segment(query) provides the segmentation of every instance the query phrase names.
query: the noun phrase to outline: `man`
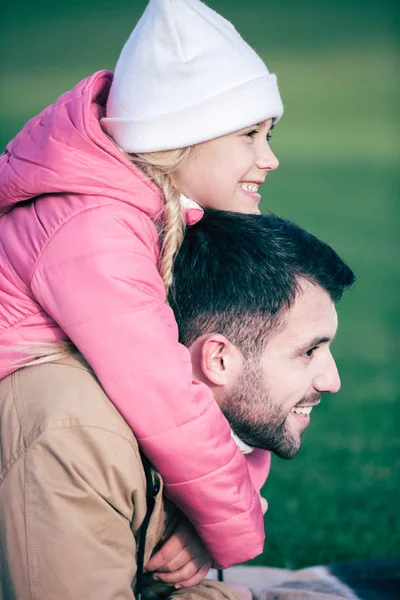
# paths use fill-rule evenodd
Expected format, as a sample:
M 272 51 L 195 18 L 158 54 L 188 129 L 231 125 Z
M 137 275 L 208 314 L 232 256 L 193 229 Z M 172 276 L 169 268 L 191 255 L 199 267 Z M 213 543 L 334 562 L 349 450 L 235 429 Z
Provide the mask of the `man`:
M 86 363 L 78 357 L 70 356 L 62 360 L 21 370 L 0 381 L 1 478 L 0 497 L 0 573 L 2 598 L 69 599 L 132 599 L 137 574 L 141 593 L 141 562 L 161 579 L 172 581 L 175 569 L 158 552 L 147 562 L 159 542 L 164 543 L 183 518 L 162 495 L 162 484 L 140 453 L 133 433 L 105 395 Z M 336 303 L 355 276 L 331 248 L 294 225 L 271 215 L 242 215 L 210 211 L 188 231 L 175 263 L 175 282 L 168 298 L 178 321 L 180 339 L 190 351 L 194 378 L 207 384 L 229 422 L 239 445 L 247 455 L 256 486 L 261 487 L 267 471 L 269 450 L 286 459 L 297 453 L 313 407 L 320 402 L 323 392 L 337 392 L 341 383 L 329 348 L 337 329 Z M 172 593 L 190 598 L 229 598 L 234 596 L 223 584 L 206 581 L 187 589 L 176 590 Z M 210 431 L 210 453 L 218 452 Z M 190 582 L 193 572 L 181 577 Z M 223 491 L 216 489 L 216 502 Z M 167 562 L 166 574 L 160 573 Z
M 310 409 L 319 402 L 323 392 L 336 393 L 340 387 L 340 379 L 329 347 L 338 329 L 335 305 L 345 289 L 354 283 L 354 275 L 331 248 L 295 225 L 272 215 L 257 217 L 225 213 L 210 212 L 187 235 L 177 259 L 175 267 L 176 279 L 169 298 L 178 323 L 181 342 L 190 348 L 195 378 L 208 384 L 237 436 L 248 445 L 272 451 L 283 458 L 292 458 L 300 448 L 301 436 L 309 422 Z

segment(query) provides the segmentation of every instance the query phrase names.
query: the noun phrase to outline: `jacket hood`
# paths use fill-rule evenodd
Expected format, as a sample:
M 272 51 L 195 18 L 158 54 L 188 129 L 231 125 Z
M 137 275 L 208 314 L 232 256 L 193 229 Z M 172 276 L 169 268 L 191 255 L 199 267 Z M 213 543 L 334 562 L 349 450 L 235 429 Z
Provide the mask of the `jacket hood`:
M 57 101 L 27 123 L 14 139 L 8 144 L 5 153 L 0 156 L 0 215 L 5 214 L 17 204 L 41 195 L 64 193 L 110 197 L 132 204 L 150 216 L 155 216 L 162 208 L 162 196 L 160 190 L 128 159 L 102 130 L 99 120 L 105 115 L 105 107 L 113 76 L 109 71 L 100 71 L 80 82 L 76 87 L 62 95 Z

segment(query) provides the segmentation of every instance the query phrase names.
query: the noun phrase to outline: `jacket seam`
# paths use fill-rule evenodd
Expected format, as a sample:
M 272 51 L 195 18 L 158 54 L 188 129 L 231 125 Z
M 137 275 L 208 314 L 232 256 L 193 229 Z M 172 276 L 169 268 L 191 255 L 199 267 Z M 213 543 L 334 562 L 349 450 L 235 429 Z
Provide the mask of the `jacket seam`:
M 37 315 L 41 313 L 45 313 L 44 309 L 42 307 L 41 310 L 36 311 L 26 315 L 17 321 L 11 324 L 7 325 L 7 327 L 1 328 L 0 331 L 7 331 L 13 328 L 22 323 L 28 319 Z
M 115 436 L 127 442 L 130 446 L 136 455 L 140 458 L 139 451 L 135 448 L 135 444 L 124 435 L 115 431 L 104 426 L 99 425 L 73 424 L 65 425 L 67 424 L 59 424 L 61 425 L 46 426 L 38 431 L 37 435 L 33 436 L 27 447 L 27 451 L 40 437 L 48 432 L 64 430 L 66 431 L 70 430 L 79 429 L 94 429 L 106 432 Z
M 86 362 L 82 354 L 76 351 L 68 354 L 67 358 L 63 357 L 63 358 L 53 362 L 53 366 L 57 365 L 62 366 L 67 366 L 70 368 L 84 371 L 88 372 L 96 377 L 96 381 L 98 379 L 90 365 Z M 68 358 L 78 355 L 82 358 L 80 359 L 85 361 L 86 365 L 81 363 L 79 364 L 74 364 L 63 362 Z
M 170 483 L 165 480 L 165 485 L 170 488 L 175 487 L 181 487 L 186 485 L 190 485 L 196 482 L 200 482 L 208 478 L 213 475 L 214 475 L 223 470 L 234 460 L 235 456 L 231 457 L 223 466 L 216 469 L 206 474 L 187 481 L 179 481 L 174 483 Z
M 74 263 L 83 259 L 90 258 L 98 256 L 126 255 L 132 254 L 133 253 L 128 251 L 110 250 L 106 250 L 108 251 L 93 252 L 74 257 L 74 258 L 62 261 L 58 261 L 51 264 L 47 264 L 44 268 L 45 271 L 52 268 L 55 266 L 59 267 L 65 264 L 69 264 Z M 148 255 L 144 253 L 136 251 L 135 254 L 137 255 L 146 257 Z M 33 278 L 35 274 L 33 274 L 32 277 Z
M 254 504 L 256 494 L 252 494 L 252 499 L 249 506 L 248 507 L 245 511 L 239 511 L 234 515 L 225 519 L 218 521 L 210 523 L 205 523 L 205 524 L 197 522 L 198 521 L 195 522 L 197 527 L 201 529 L 206 528 L 210 528 L 214 526 L 217 526 L 221 524 L 226 523 L 246 513 L 250 512 L 250 511 Z
M 24 444 L 24 448 L 28 447 L 27 446 L 23 423 L 25 420 L 26 413 L 25 415 L 24 405 L 22 401 L 23 396 L 22 391 L 20 377 L 20 373 L 18 369 L 17 371 L 13 372 L 11 376 L 11 382 L 13 394 L 14 404 L 19 423 L 22 436 Z
M 145 224 L 147 230 L 156 248 L 159 248 L 160 239 L 159 234 L 155 233 L 153 229 L 152 229 L 150 225 L 149 220 L 153 222 L 154 225 L 154 223 L 151 218 L 146 218 L 142 211 L 139 211 L 139 214 L 141 222 Z M 163 209 L 163 205 L 162 207 L 160 213 Z M 157 251 L 156 249 L 156 253 L 157 255 Z
M 31 439 L 25 442 L 25 446 L 15 454 L 14 454 L 3 471 L 0 476 L 0 485 L 5 481 L 8 475 L 19 460 L 25 456 L 33 444 L 40 439 L 40 437 L 48 432 L 63 430 L 67 431 L 73 429 L 97 429 L 111 434 L 128 443 L 137 458 L 141 461 L 139 452 L 134 443 L 124 436 L 123 435 L 105 427 L 94 425 L 71 425 L 67 426 L 63 425 L 51 427 L 45 427 L 42 429 L 37 430 L 32 434 Z
M 204 419 L 208 411 L 214 408 L 212 404 L 211 404 L 200 414 L 197 416 L 181 423 L 172 425 L 172 426 L 164 430 L 158 431 L 149 435 L 137 436 L 138 442 L 139 440 L 142 442 L 158 436 L 167 434 L 171 431 L 184 427 L 191 424 L 200 419 Z
M 7 263 L 12 271 L 15 277 L 20 283 L 23 287 L 26 287 L 26 284 L 17 271 L 8 253 L 6 245 L 4 244 L 2 240 L 0 240 L 0 244 L 3 252 L 7 259 Z M 15 286 L 20 292 L 20 287 L 19 289 L 16 284 Z M 0 216 L 1 218 L 1 213 Z
M 24 454 L 24 509 L 25 525 L 26 547 L 30 595 L 32 599 L 36 598 L 40 600 L 39 595 L 39 584 L 37 580 L 37 560 L 36 545 L 34 537 L 31 536 L 28 524 L 28 507 L 30 495 L 29 494 L 29 486 L 27 485 L 28 467 L 26 457 L 26 451 Z
M 49 244 L 54 238 L 57 233 L 61 230 L 63 226 L 67 224 L 75 218 L 89 211 L 94 210 L 108 206 L 113 205 L 111 202 L 109 202 L 100 206 L 92 206 L 85 208 L 81 209 L 72 215 L 71 215 L 57 227 L 50 237 L 49 236 L 38 255 L 32 270 L 30 277 L 28 278 L 30 287 L 32 284 L 32 280 L 34 276 L 36 269 L 46 249 Z
M 200 476 L 190 480 L 177 482 L 173 483 L 169 483 L 164 479 L 165 485 L 169 487 L 169 488 L 182 486 L 191 484 L 195 482 L 199 482 L 225 469 L 235 458 L 236 452 L 224 465 L 204 475 Z
M 28 448 L 24 447 L 21 449 L 15 454 L 11 457 L 6 466 L 2 472 L 0 476 L 0 486 L 6 479 L 8 474 L 12 469 L 17 462 L 25 455 Z

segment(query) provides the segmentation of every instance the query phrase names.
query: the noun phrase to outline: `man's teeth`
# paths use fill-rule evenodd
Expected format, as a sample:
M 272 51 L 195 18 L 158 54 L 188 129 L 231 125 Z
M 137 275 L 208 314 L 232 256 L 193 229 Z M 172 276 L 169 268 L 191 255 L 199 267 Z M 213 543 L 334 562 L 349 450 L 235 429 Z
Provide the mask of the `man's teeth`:
M 311 406 L 309 407 L 295 407 L 290 411 L 301 415 L 303 416 L 309 416 L 312 410 L 312 408 Z
M 259 185 L 254 183 L 240 183 L 239 185 L 243 190 L 251 192 L 257 192 L 259 187 Z

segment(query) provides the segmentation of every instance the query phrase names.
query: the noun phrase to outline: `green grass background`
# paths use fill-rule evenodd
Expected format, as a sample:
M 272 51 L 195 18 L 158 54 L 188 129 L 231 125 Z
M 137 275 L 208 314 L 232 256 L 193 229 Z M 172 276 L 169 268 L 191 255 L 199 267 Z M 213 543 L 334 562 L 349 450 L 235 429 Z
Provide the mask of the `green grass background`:
M 274 458 L 272 472 L 264 490 L 270 506 L 266 519 L 267 542 L 264 553 L 254 563 L 291 567 L 348 560 L 398 556 L 400 547 L 399 490 L 400 475 L 399 442 L 399 288 L 399 117 L 398 13 L 395 2 L 387 0 L 318 0 L 209 0 L 209 4 L 226 16 L 265 59 L 271 71 L 277 72 L 286 114 L 273 133 L 273 147 L 282 163 L 278 171 L 269 177 L 263 192 L 263 208 L 289 217 L 332 244 L 357 272 L 358 282 L 339 305 L 340 331 L 333 348 L 342 377 L 342 390 L 338 395 L 326 398 L 314 412 L 300 455 L 288 463 Z M 0 144 L 2 148 L 27 120 L 82 78 L 101 68 L 113 68 L 123 43 L 147 2 L 143 0 L 71 0 L 67 3 L 23 0 L 6 4 L 1 19 Z

